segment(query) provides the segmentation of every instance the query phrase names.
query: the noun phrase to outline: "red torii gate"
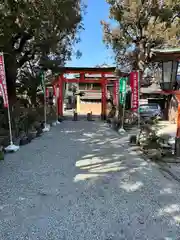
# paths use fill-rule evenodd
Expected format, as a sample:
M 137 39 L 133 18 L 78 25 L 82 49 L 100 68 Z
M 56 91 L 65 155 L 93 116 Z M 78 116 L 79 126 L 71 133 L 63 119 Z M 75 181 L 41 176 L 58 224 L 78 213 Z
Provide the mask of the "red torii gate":
M 113 97 L 117 105 L 118 97 L 117 99 L 118 93 L 118 80 L 116 76 L 115 77 L 115 72 L 116 68 L 114 67 L 104 67 L 106 68 L 100 67 L 95 68 L 69 67 L 64 67 L 60 69 L 60 75 L 53 82 L 53 87 L 58 88 L 59 90 L 59 94 L 57 103 L 58 111 L 58 116 L 62 117 L 63 115 L 63 89 L 64 83 L 100 83 L 101 85 L 101 91 L 102 95 L 101 104 L 101 115 L 103 119 L 106 117 L 107 97 L 107 84 L 113 80 L 114 84 L 113 85 Z M 69 79 L 64 76 L 64 74 L 80 74 L 80 78 L 75 78 Z M 90 76 L 96 74 L 100 75 L 100 77 L 94 78 L 96 77 L 90 78 Z M 87 77 L 84 75 L 86 74 L 90 75 Z M 112 75 L 114 75 L 114 79 L 112 79 Z

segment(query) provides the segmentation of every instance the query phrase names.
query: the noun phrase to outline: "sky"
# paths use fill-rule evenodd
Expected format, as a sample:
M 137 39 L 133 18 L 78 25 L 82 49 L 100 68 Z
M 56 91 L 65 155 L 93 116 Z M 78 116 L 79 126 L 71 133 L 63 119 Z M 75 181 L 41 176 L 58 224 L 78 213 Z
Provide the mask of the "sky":
M 108 20 L 109 8 L 108 3 L 107 5 L 106 0 L 87 0 L 87 5 L 86 14 L 84 17 L 84 26 L 85 30 L 83 30 L 80 36 L 81 38 L 81 42 L 77 45 L 75 47 L 75 51 L 79 49 L 82 54 L 82 55 L 80 59 L 76 59 L 75 55 L 72 57 L 72 61 L 68 62 L 66 66 L 75 67 L 93 67 L 97 65 L 101 65 L 105 63 L 109 65 L 113 65 L 113 63 L 112 52 L 106 48 L 106 47 L 102 40 L 103 38 L 103 32 L 100 23 L 101 20 Z

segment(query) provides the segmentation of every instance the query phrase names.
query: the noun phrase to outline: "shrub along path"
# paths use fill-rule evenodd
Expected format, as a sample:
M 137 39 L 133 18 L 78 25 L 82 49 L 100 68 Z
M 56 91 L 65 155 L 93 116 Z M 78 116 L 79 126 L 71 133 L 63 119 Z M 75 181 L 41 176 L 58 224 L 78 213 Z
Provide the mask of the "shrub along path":
M 148 239 L 154 240 L 167 239 L 177 239 L 180 235 L 180 186 L 177 182 L 164 178 L 162 174 L 153 164 L 146 162 L 134 151 L 127 145 L 128 136 L 120 137 L 103 123 L 80 121 L 75 122 L 67 121 L 53 128 L 40 138 L 21 148 L 19 152 L 11 155 L 7 155 L 5 161 L 0 162 L 0 240 L 26 239 L 37 240 L 58 240 L 62 239 L 73 240 L 93 240 Z

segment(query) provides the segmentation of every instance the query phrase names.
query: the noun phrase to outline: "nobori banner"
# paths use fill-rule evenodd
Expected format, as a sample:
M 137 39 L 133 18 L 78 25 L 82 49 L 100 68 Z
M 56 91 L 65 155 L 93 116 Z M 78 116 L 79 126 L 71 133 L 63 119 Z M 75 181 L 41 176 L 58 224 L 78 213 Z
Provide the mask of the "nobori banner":
M 6 80 L 5 69 L 4 62 L 4 58 L 3 53 L 0 53 L 0 96 L 2 96 L 4 101 L 4 107 L 7 108 L 9 104 L 8 101 L 7 87 Z
M 127 82 L 127 78 L 125 77 L 123 77 L 119 79 L 119 95 L 120 99 L 119 99 L 121 104 L 124 104 L 126 96 L 126 92 Z
M 137 110 L 139 106 L 139 73 L 138 71 L 134 71 L 130 73 L 130 85 L 132 94 L 131 95 L 131 110 L 133 111 L 137 111 Z

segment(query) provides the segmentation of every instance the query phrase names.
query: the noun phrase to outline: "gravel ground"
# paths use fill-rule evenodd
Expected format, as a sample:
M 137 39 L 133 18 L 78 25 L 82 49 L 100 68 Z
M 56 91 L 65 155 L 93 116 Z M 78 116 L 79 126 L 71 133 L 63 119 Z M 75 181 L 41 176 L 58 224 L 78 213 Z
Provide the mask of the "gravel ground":
M 62 240 L 137 240 L 171 240 L 180 239 L 180 185 L 172 179 L 166 179 L 156 167 L 140 158 L 127 144 L 127 136 L 119 138 L 115 133 L 102 123 L 81 121 L 77 122 L 67 121 L 58 126 L 53 128 L 41 138 L 35 140 L 30 144 L 21 148 L 19 152 L 7 156 L 5 161 L 0 163 L 0 240 Z

